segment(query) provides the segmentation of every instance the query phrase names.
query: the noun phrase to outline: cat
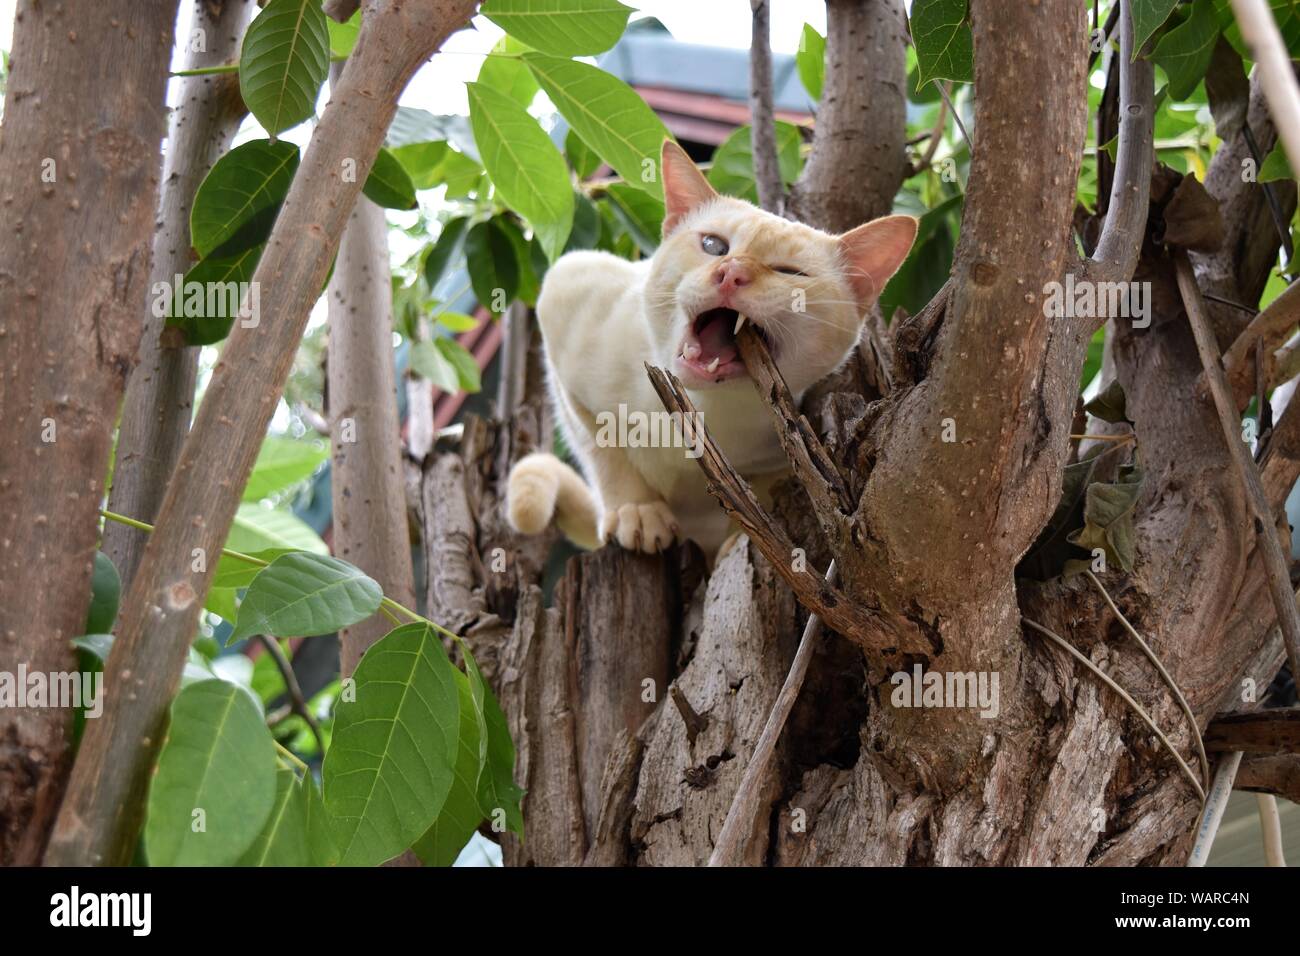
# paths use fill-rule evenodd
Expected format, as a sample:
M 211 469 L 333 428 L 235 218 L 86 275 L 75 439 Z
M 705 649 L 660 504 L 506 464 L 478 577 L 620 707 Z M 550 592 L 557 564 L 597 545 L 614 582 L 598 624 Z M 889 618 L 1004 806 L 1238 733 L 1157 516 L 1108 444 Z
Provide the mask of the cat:
M 553 521 L 573 543 L 591 550 L 611 540 L 628 549 L 653 553 L 690 537 L 711 557 L 729 536 L 730 518 L 709 493 L 688 434 L 684 446 L 649 441 L 645 430 L 611 427 L 615 421 L 663 422 L 664 408 L 646 376 L 644 362 L 668 369 L 682 381 L 714 440 L 762 499 L 773 482 L 788 473 L 788 463 L 768 414 L 736 350 L 735 335 L 741 315 L 753 323 L 766 342 L 796 401 L 816 382 L 839 368 L 857 344 L 864 320 L 883 287 L 905 259 L 915 239 L 918 221 L 906 215 L 884 216 L 837 237 L 770 214 L 743 200 L 719 195 L 685 152 L 671 140 L 663 143 L 661 163 L 665 210 L 662 243 L 652 257 L 635 263 L 598 250 L 564 254 L 545 275 L 536 309 L 546 348 L 549 388 L 564 438 L 588 480 L 551 453 L 534 453 L 520 460 L 509 475 L 506 507 L 509 523 L 521 534 L 539 534 Z

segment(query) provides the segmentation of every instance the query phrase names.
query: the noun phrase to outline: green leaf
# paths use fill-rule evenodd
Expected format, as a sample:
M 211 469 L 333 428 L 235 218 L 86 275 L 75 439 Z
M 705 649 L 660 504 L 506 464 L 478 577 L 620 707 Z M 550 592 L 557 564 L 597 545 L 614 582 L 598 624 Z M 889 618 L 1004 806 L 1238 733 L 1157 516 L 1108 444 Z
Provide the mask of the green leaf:
M 462 641 L 461 646 L 471 690 L 483 716 L 481 731 L 484 735 L 485 743 L 481 745 L 484 761 L 478 788 L 480 809 L 484 817 L 492 820 L 495 829 L 499 821 L 518 836 L 523 837 L 523 821 L 520 802 L 524 792 L 514 782 L 515 749 L 510 734 L 507 720 L 490 688 L 484 679 L 468 647 Z
M 308 842 L 310 865 L 321 867 L 338 865 L 339 860 L 339 852 L 334 840 L 330 819 L 325 809 L 322 796 L 314 780 L 309 778 L 304 778 L 300 785 L 299 795 L 303 805 L 303 812 Z
M 507 96 L 525 109 L 531 104 L 539 89 L 537 82 L 518 56 L 531 48 L 508 35 L 500 39 L 485 58 L 477 77 L 477 83 L 490 87 Z
M 671 137 L 660 119 L 630 86 L 603 70 L 577 61 L 561 59 L 537 53 L 527 53 L 523 58 L 548 96 L 586 144 L 631 185 L 662 199 L 662 189 L 658 167 L 663 141 Z
M 479 11 L 512 36 L 540 51 L 562 57 L 592 55 L 603 52 L 618 43 L 633 9 L 613 0 L 485 0 Z
M 466 88 L 469 100 L 472 128 L 483 159 L 484 166 L 502 200 L 531 223 L 551 261 L 560 256 L 572 226 L 574 213 L 573 192 L 567 167 L 561 155 L 537 121 L 508 96 L 480 83 L 467 83 Z
M 116 618 L 121 594 L 121 581 L 115 565 L 103 551 L 97 551 L 94 558 L 91 585 L 91 598 L 83 631 L 86 634 L 111 634 Z
M 459 739 L 459 699 L 454 670 L 433 628 L 419 622 L 394 629 L 365 653 L 355 671 L 355 699 L 341 698 L 335 717 L 333 737 L 323 768 L 325 806 L 331 818 L 332 829 L 343 865 L 377 865 L 404 851 L 435 821 L 451 788 Z
M 383 594 L 378 584 L 352 565 L 329 556 L 295 552 L 277 558 L 253 579 L 240 606 L 237 623 L 231 641 L 262 634 L 278 637 L 314 636 L 333 632 L 369 617 L 378 610 Z
M 373 202 L 382 207 L 397 209 L 413 209 L 417 207 L 415 187 L 411 177 L 402 164 L 389 150 L 381 148 L 369 175 L 363 187 L 363 193 Z
M 253 554 L 270 549 L 299 550 L 319 554 L 328 554 L 328 548 L 312 528 L 288 511 L 267 508 L 255 503 L 246 502 L 240 505 L 225 544 L 226 548 L 248 554 Z
M 328 72 L 330 42 L 326 17 L 317 0 L 271 0 L 248 27 L 243 41 L 239 66 L 240 90 L 248 109 L 268 133 L 275 136 L 314 115 L 316 100 Z
M 1134 39 L 1133 59 L 1136 59 L 1146 42 L 1167 19 L 1179 0 L 1132 0 L 1132 8 Z
M 246 588 L 263 568 L 264 565 L 255 564 L 224 554 L 220 558 L 213 580 L 213 587 L 232 588 Z M 273 548 L 248 555 L 268 564 L 284 554 L 292 553 L 291 549 L 277 549 Z
M 479 321 L 474 317 L 457 312 L 441 311 L 433 317 L 439 324 L 455 333 L 463 333 L 478 328 Z
M 433 825 L 415 841 L 412 849 L 426 866 L 450 867 L 483 819 L 478 800 L 478 781 L 486 759 L 486 738 L 482 724 L 482 710 L 475 700 L 467 677 L 456 670 L 455 677 L 458 691 L 459 713 L 459 742 L 451 789 Z
M 433 383 L 436 387 L 449 394 L 456 394 L 460 389 L 460 378 L 456 368 L 433 342 L 421 340 L 411 346 L 409 361 L 410 367 L 415 374 Z
M 467 197 L 481 189 L 484 176 L 484 169 L 477 161 L 464 153 L 449 148 L 440 163 L 437 172 L 437 181 L 446 185 L 446 198 L 450 199 Z
M 1197 2 L 1192 4 L 1190 13 L 1185 21 L 1170 30 L 1162 37 L 1150 57 L 1165 70 L 1169 80 L 1169 93 L 1174 100 L 1185 100 L 1195 90 L 1207 71 L 1219 33 L 1219 27 L 1211 3 Z
M 515 296 L 531 307 L 535 306 L 539 288 L 539 275 L 543 274 L 549 266 L 549 261 L 536 236 L 530 241 L 524 238 L 523 233 L 510 217 L 505 215 L 494 217 L 494 223 L 509 239 L 513 247 L 515 260 L 520 273 Z M 584 220 L 579 211 L 582 202 L 589 202 L 575 193 L 575 230 L 566 246 L 566 251 L 570 248 L 574 237 Z
M 1131 423 L 1126 414 L 1126 399 L 1123 387 L 1118 380 L 1113 380 L 1104 391 L 1085 404 L 1084 411 L 1094 417 L 1109 423 Z
M 417 190 L 432 189 L 441 182 L 439 175 L 443 161 L 450 149 L 449 144 L 443 140 L 434 142 L 414 143 L 394 148 L 390 152 L 396 158 L 408 175 Z
M 796 64 L 799 75 L 805 89 L 814 102 L 820 101 L 824 83 L 825 61 L 825 37 L 809 24 L 805 23 L 802 30 L 799 47 L 796 56 Z
M 434 292 L 444 276 L 451 262 L 460 257 L 464 248 L 465 238 L 470 222 L 469 217 L 459 217 L 451 220 L 444 224 L 437 240 L 432 247 L 424 262 L 423 273 L 429 292 Z
M 720 192 L 758 204 L 757 189 L 753 168 L 752 133 L 749 124 L 735 129 L 715 151 L 712 164 L 707 175 L 709 182 Z M 800 148 L 801 136 L 798 127 L 783 121 L 777 121 L 775 132 L 780 172 L 783 180 L 787 185 L 797 180 L 801 164 Z
M 321 441 L 304 441 L 269 434 L 264 440 L 243 495 L 243 501 L 257 501 L 272 494 L 289 488 L 310 477 L 329 454 L 329 447 Z
M 301 792 L 302 784 L 292 770 L 281 767 L 276 772 L 276 788 L 275 799 L 265 825 L 252 844 L 235 865 L 243 867 L 311 866 L 311 855 L 306 831 L 305 800 Z
M 239 314 L 245 297 L 253 298 L 256 288 L 251 283 L 264 246 L 257 245 L 226 257 L 216 256 L 202 259 L 192 267 L 183 279 L 183 290 L 173 290 L 166 325 L 180 329 L 190 346 L 211 344 L 225 339 Z
M 359 34 L 361 10 L 357 10 L 346 22 L 340 23 L 331 18 L 327 17 L 327 26 L 329 38 L 329 48 L 331 56 L 335 58 L 345 58 L 350 55 L 355 46 Z
M 1279 141 L 1270 152 L 1261 165 L 1257 174 L 1257 181 L 1261 183 L 1280 180 L 1296 179 L 1287 158 L 1281 141 Z
M 262 244 L 268 236 L 299 164 L 299 149 L 294 143 L 254 140 L 236 147 L 220 158 L 208 173 L 196 192 L 190 216 L 191 243 L 200 258 L 216 254 L 225 258 Z
M 650 256 L 657 249 L 662 232 L 665 211 L 663 202 L 645 192 L 622 183 L 612 183 L 606 188 L 610 206 L 619 220 L 644 254 Z
M 1068 536 L 1073 529 L 1077 529 L 1083 518 L 1083 506 L 1085 495 L 1097 462 L 1095 454 L 1088 458 L 1065 466 L 1062 478 L 1062 495 L 1055 508 L 1053 514 L 1017 570 L 1017 576 L 1047 580 L 1060 574 L 1068 558 L 1077 553 L 1069 543 Z
M 519 269 L 513 245 L 503 229 L 493 219 L 475 224 L 466 237 L 465 251 L 472 287 L 480 305 L 500 315 L 516 295 L 519 281 Z
M 967 0 L 915 0 L 911 9 L 911 30 L 916 51 L 918 72 L 917 89 L 934 79 L 973 82 L 973 47 L 971 31 L 967 18 Z
M 1085 526 L 1071 534 L 1068 539 L 1070 543 L 1089 551 L 1100 547 L 1104 552 L 1109 566 L 1118 566 L 1128 573 L 1133 570 L 1136 554 L 1136 540 L 1134 522 L 1134 511 L 1141 489 L 1144 474 L 1138 465 L 1121 467 L 1119 479 L 1113 483 L 1092 482 L 1087 488 L 1084 512 Z
M 469 393 L 478 393 L 481 389 L 480 370 L 474 357 L 453 338 L 439 337 L 433 340 L 435 346 L 442 355 L 454 368 L 457 376 L 459 389 Z
M 276 792 L 276 758 L 272 738 L 256 706 L 245 692 L 231 683 L 215 679 L 202 681 L 182 689 L 172 704 L 170 721 L 149 792 L 144 838 L 149 863 L 154 866 L 222 866 L 234 863 L 254 842 L 273 808 Z
M 593 174 L 601 164 L 601 158 L 571 129 L 566 133 L 565 144 L 565 154 L 569 162 L 570 167 L 579 180 L 584 180 Z

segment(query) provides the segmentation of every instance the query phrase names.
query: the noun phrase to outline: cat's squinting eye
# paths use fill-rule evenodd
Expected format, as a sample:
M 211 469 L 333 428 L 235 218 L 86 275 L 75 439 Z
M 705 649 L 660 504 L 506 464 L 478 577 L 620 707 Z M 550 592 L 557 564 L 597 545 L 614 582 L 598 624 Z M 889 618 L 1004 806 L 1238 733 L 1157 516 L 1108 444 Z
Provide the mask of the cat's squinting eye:
M 701 247 L 703 251 L 712 256 L 722 256 L 728 252 L 729 247 L 726 241 L 718 236 L 710 234 L 704 234 L 701 239 Z
M 784 274 L 794 276 L 807 277 L 808 274 L 792 266 L 773 266 L 773 271 Z

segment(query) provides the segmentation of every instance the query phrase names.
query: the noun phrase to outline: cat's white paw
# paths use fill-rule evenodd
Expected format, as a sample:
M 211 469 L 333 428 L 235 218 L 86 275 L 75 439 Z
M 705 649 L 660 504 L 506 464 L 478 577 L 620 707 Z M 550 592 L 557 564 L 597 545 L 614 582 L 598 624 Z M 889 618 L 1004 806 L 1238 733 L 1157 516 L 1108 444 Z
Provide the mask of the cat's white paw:
M 616 541 L 622 548 L 648 553 L 655 553 L 667 549 L 678 535 L 678 524 L 672 512 L 663 501 L 639 504 L 626 504 L 606 512 L 602 519 L 601 536 L 605 542 Z

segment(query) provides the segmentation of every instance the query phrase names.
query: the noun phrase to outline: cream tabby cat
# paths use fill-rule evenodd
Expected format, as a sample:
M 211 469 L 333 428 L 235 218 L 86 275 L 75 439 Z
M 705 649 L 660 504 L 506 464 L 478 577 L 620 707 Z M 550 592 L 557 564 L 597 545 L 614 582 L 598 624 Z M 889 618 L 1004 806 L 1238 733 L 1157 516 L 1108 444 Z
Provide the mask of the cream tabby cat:
M 666 209 L 662 243 L 651 259 L 633 263 L 601 251 L 567 253 L 547 272 L 536 308 L 547 351 L 550 389 L 566 441 L 580 462 L 591 486 L 553 454 L 537 453 L 522 459 L 509 476 L 507 509 L 510 522 L 519 533 L 538 534 L 554 519 L 569 539 L 588 549 L 610 540 L 630 549 L 656 553 L 678 538 L 692 538 L 711 556 L 727 536 L 730 519 L 708 492 L 698 463 L 680 447 L 615 447 L 616 442 L 598 441 L 606 415 L 664 412 L 642 366 L 645 361 L 671 370 L 685 384 L 709 431 L 735 467 L 762 493 L 789 468 L 769 417 L 738 356 L 734 336 L 740 313 L 755 323 L 796 399 L 845 361 L 858 340 L 864 317 L 909 250 L 916 235 L 916 219 L 889 215 L 837 237 L 769 214 L 742 200 L 719 196 L 686 154 L 672 142 L 664 142 L 661 165 Z

